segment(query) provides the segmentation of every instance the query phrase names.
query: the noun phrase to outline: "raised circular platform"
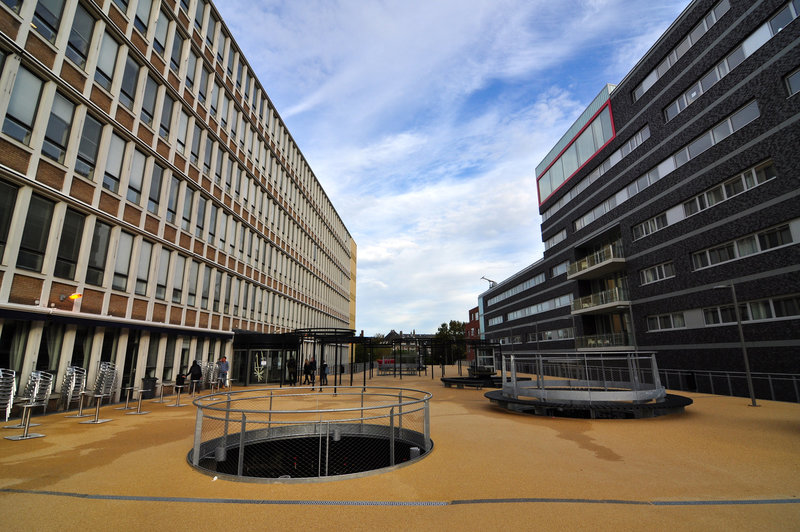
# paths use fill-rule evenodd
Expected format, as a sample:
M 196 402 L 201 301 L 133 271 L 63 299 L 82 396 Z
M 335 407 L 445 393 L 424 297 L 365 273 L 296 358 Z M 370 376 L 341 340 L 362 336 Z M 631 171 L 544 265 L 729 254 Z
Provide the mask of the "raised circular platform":
M 501 390 L 493 390 L 484 394 L 492 403 L 505 409 L 511 411 L 542 416 L 599 419 L 623 419 L 648 418 L 683 412 L 685 408 L 693 403 L 692 399 L 679 395 L 667 394 L 663 401 L 644 403 L 616 402 L 571 403 L 524 399 L 516 399 L 505 396 Z

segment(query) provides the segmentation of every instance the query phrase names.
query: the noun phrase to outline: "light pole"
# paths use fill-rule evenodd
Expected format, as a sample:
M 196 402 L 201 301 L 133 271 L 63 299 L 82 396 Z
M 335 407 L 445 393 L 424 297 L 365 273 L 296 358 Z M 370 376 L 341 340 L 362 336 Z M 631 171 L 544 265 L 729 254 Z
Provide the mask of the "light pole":
M 756 401 L 753 384 L 748 355 L 745 343 L 741 318 L 735 287 L 735 285 L 731 280 L 730 284 L 714 286 L 715 289 L 721 289 L 730 287 L 732 295 L 734 310 L 738 328 L 740 342 L 742 351 L 747 381 L 751 402 L 750 406 L 759 406 Z

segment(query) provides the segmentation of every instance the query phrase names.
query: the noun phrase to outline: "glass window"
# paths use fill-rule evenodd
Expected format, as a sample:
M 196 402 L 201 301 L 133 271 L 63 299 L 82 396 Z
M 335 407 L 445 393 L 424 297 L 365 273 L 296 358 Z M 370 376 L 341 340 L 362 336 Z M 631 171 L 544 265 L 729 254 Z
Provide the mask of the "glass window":
M 202 24 L 204 16 L 205 7 L 206 3 L 205 0 L 198 0 L 196 7 L 194 23 L 196 28 L 200 31 L 202 28 Z
M 209 16 L 209 21 L 207 31 L 206 40 L 207 44 L 208 44 L 210 48 L 213 44 L 216 33 L 217 21 L 213 15 Z
M 149 23 L 151 7 L 152 7 L 152 0 L 139 0 L 137 6 L 134 21 L 134 25 L 141 33 L 145 34 Z
M 47 128 L 41 150 L 44 155 L 60 163 L 63 163 L 74 113 L 74 104 L 59 93 L 57 92 L 55 95 Z
M 800 315 L 800 297 L 791 297 L 783 299 L 777 299 L 773 301 L 775 313 L 775 317 L 787 317 Z
M 772 29 L 773 34 L 777 34 L 779 32 L 787 25 L 792 22 L 793 18 L 789 5 L 788 5 L 783 9 L 776 15 L 770 20 L 770 26 Z
M 125 232 L 121 232 L 117 249 L 114 274 L 112 284 L 112 288 L 118 290 L 125 291 L 127 287 L 133 242 L 134 236 Z
M 78 152 L 75 168 L 75 172 L 85 177 L 92 178 L 94 173 L 99 144 L 102 132 L 102 126 L 99 122 L 89 115 L 87 115 L 84 125 Z
M 735 253 L 733 243 L 729 243 L 722 246 L 709 250 L 709 260 L 711 265 L 713 265 L 728 261 L 729 261 L 735 258 Z
M 54 43 L 59 27 L 64 5 L 64 0 L 39 0 L 36 6 L 31 26 L 51 43 Z
M 214 244 L 215 237 L 216 233 L 216 229 L 218 213 L 218 207 L 212 203 L 210 210 L 210 216 L 208 234 L 208 240 L 210 244 Z
M 759 117 L 759 110 L 756 102 L 753 101 L 730 117 L 733 131 L 737 131 L 754 120 Z
M 792 243 L 792 236 L 788 224 L 775 229 L 759 234 L 758 237 L 761 249 L 763 251 L 780 246 Z
M 144 296 L 147 295 L 147 289 L 152 249 L 152 245 L 149 241 L 143 240 L 140 247 L 135 288 L 135 294 Z
M 3 3 L 16 13 L 19 13 L 23 0 L 2 0 Z
M 171 300 L 174 303 L 181 303 L 183 290 L 183 282 L 186 258 L 181 255 L 177 255 L 176 257 L 173 276 L 173 286 Z
M 95 80 L 103 87 L 107 90 L 110 90 L 113 78 L 119 45 L 108 33 L 104 33 L 95 74 Z
M 123 13 L 127 13 L 127 10 L 129 1 L 127 0 L 113 0 L 116 5 L 121 9 Z
M 713 145 L 712 137 L 710 132 L 709 131 L 688 145 L 688 150 L 689 158 L 693 158 L 697 156 L 709 148 Z
M 51 201 L 34 194 L 31 198 L 19 250 L 16 267 L 37 272 L 41 272 L 50 230 L 54 203 Z
M 73 21 L 67 45 L 66 54 L 70 59 L 82 68 L 85 68 L 90 43 L 94 26 L 95 20 L 82 5 L 78 4 Z
M 725 198 L 721 187 L 716 187 L 706 192 L 706 197 L 707 203 L 709 207 L 714 205 L 724 200 Z
M 201 75 L 200 84 L 198 90 L 198 100 L 204 104 L 206 100 L 206 96 L 208 83 L 208 79 L 210 74 L 204 65 L 201 69 Z
M 187 283 L 187 305 L 195 306 L 196 302 L 196 293 L 199 265 L 197 261 L 192 260 L 190 262 L 188 278 Z
M 38 105 L 42 87 L 42 81 L 24 67 L 19 67 L 9 102 L 8 108 L 2 131 L 6 134 L 26 144 L 29 143 Z
M 181 33 L 176 31 L 173 42 L 172 51 L 170 59 L 170 67 L 175 73 L 179 73 L 181 60 L 184 38 Z
M 137 86 L 140 67 L 138 63 L 129 55 L 126 59 L 120 90 L 119 100 L 124 106 L 132 111 Z
M 194 52 L 190 50 L 188 57 L 187 69 L 185 83 L 187 87 L 191 89 L 194 84 L 194 78 L 197 65 L 198 57 Z
M 153 78 L 148 75 L 145 87 L 141 116 L 143 122 L 152 127 L 154 117 L 156 100 L 158 88 L 158 84 Z
M 61 233 L 61 238 L 54 270 L 54 275 L 60 278 L 74 280 L 83 232 L 85 216 L 71 209 L 67 209 Z
M 182 218 L 182 222 L 181 226 L 183 230 L 189 230 L 191 224 L 191 220 L 193 208 L 193 202 L 194 192 L 191 188 L 187 187 L 184 192 L 184 200 Z
M 798 70 L 786 77 L 786 82 L 790 97 L 800 91 L 800 70 Z
M 94 228 L 93 234 L 93 238 L 91 246 L 87 271 L 85 280 L 87 284 L 98 286 L 102 286 L 105 270 L 106 260 L 108 256 L 108 249 L 111 229 L 110 225 L 97 221 Z
M 168 140 L 170 131 L 174 101 L 168 94 L 165 94 L 160 121 L 159 135 L 166 140 Z
M 124 140 L 116 134 L 112 134 L 111 140 L 109 145 L 106 166 L 102 186 L 107 189 L 113 192 L 118 192 L 122 167 L 126 144 Z
M 153 47 L 159 55 L 163 56 L 165 50 L 167 34 L 169 23 L 169 16 L 162 11 L 160 11 L 158 20 L 157 20 L 155 33 L 153 41 Z
M 712 131 L 714 140 L 715 143 L 719 143 L 731 134 L 731 128 L 727 120 L 714 127 Z
M 758 247 L 754 236 L 751 235 L 740 239 L 737 241 L 737 245 L 739 257 L 744 257 L 758 252 Z
M 198 237 L 202 237 L 204 231 L 205 221 L 205 214 L 207 202 L 208 200 L 201 196 L 198 202 L 198 208 L 196 224 L 195 235 Z
M 204 269 L 203 282 L 201 296 L 201 308 L 206 309 L 208 308 L 208 304 L 210 289 L 210 281 L 213 274 L 213 270 L 209 267 L 207 265 Z
M 736 195 L 744 191 L 744 185 L 741 176 L 737 176 L 737 177 L 725 183 L 725 193 L 727 197 L 731 197 Z
M 148 197 L 148 211 L 154 214 L 158 214 L 161 192 L 162 181 L 164 169 L 159 164 L 153 164 L 153 172 L 150 184 L 150 189 Z
M 17 192 L 18 188 L 10 184 L 0 180 L 0 261 L 2 261 L 9 230 L 16 200 Z
M 160 254 L 157 276 L 157 282 L 155 296 L 157 299 L 164 300 L 166 296 L 166 289 L 168 276 L 170 257 L 171 252 L 168 249 L 162 248 Z
M 144 178 L 144 173 L 146 161 L 146 156 L 137 149 L 134 149 L 132 159 L 130 175 L 128 184 L 127 197 L 128 200 L 138 205 L 141 199 L 143 182 Z
M 189 117 L 183 109 L 181 108 L 179 112 L 179 119 L 177 135 L 176 141 L 177 145 L 177 151 L 181 154 L 185 154 L 186 143 L 186 139 L 188 132 L 188 125 Z
M 171 181 L 168 198 L 167 211 L 167 221 L 171 223 L 175 223 L 177 215 L 177 205 L 180 186 L 180 181 L 177 177 L 173 175 Z

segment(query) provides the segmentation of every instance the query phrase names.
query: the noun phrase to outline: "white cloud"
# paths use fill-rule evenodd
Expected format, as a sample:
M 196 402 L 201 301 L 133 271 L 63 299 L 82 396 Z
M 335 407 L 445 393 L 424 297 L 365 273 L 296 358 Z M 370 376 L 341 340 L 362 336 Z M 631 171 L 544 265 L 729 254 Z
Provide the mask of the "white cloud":
M 388 0 L 368 2 L 357 0 L 306 0 L 299 2 L 227 0 L 217 7 L 358 245 L 357 327 L 369 335 L 394 329 L 434 332 L 440 323 L 455 319 L 463 320 L 487 286 L 481 275 L 500 281 L 542 257 L 534 168 L 606 81 L 616 83 L 687 3 L 680 0 L 651 2 L 596 0 L 554 2 L 547 0 Z

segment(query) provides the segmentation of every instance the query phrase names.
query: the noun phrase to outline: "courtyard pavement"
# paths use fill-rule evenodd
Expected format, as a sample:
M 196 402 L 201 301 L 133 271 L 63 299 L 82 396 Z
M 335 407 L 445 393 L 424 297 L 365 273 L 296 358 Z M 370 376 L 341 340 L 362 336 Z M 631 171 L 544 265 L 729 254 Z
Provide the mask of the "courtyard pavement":
M 148 415 L 128 416 L 114 405 L 101 408 L 101 417 L 113 420 L 102 425 L 83 425 L 59 412 L 33 418 L 42 425 L 31 429 L 47 437 L 23 441 L 0 440 L 0 530 L 32 530 L 488 530 L 800 530 L 800 404 L 761 401 L 758 408 L 749 407 L 749 399 L 680 392 L 695 401 L 683 414 L 638 420 L 597 420 L 536 417 L 506 412 L 488 403 L 483 390 L 444 388 L 436 377 L 374 377 L 369 384 L 431 391 L 431 433 L 435 449 L 419 462 L 383 473 L 342 480 L 296 483 L 248 483 L 216 479 L 193 469 L 185 459 L 192 445 L 196 408 L 167 408 L 165 404 L 144 402 Z M 15 435 L 22 430 L 4 429 L 0 436 Z

